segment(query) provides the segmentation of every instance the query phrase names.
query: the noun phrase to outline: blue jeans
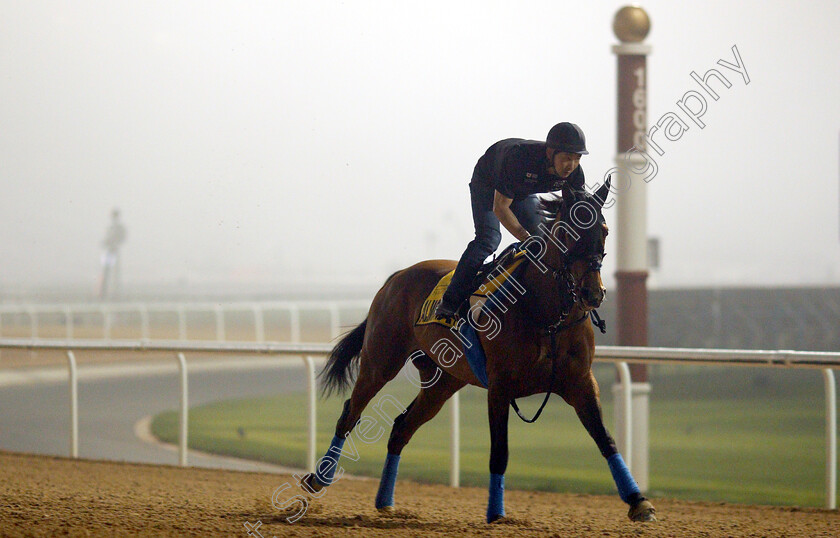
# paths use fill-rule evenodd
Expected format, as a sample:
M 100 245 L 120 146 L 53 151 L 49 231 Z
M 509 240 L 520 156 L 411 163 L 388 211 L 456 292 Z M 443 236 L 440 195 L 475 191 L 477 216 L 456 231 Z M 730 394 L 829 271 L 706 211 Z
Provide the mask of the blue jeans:
M 495 189 L 491 186 L 473 182 L 469 184 L 473 217 L 475 229 L 475 238 L 468 245 L 461 257 L 451 281 L 441 301 L 452 308 L 457 308 L 474 290 L 472 286 L 474 278 L 486 258 L 497 249 L 501 241 L 500 222 L 493 212 Z M 541 218 L 538 213 L 538 199 L 535 194 L 522 199 L 513 201 L 510 208 L 522 226 L 532 234 L 537 234 Z

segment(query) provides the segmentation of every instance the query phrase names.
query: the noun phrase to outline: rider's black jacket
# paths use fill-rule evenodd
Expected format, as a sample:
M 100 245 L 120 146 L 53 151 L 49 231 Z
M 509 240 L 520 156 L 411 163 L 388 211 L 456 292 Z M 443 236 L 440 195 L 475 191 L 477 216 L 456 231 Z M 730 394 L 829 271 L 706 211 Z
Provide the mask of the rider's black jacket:
M 568 178 L 561 178 L 548 172 L 551 164 L 547 158 L 545 142 L 513 138 L 500 141 L 492 145 L 478 161 L 475 167 L 471 182 L 477 184 L 491 186 L 503 195 L 514 200 L 522 199 L 532 194 L 559 191 L 566 181 L 572 190 L 583 190 L 585 183 L 582 167 L 578 166 Z

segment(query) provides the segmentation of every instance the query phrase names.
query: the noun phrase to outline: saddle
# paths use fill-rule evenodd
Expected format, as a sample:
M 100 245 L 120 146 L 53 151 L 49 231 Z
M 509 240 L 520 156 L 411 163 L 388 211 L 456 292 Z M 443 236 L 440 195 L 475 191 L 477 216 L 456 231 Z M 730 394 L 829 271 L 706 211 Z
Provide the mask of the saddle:
M 501 254 L 492 261 L 482 265 L 472 283 L 472 296 L 477 297 L 488 298 L 505 291 L 499 291 L 506 285 L 513 285 L 510 281 L 525 260 L 525 251 L 519 249 L 520 243 L 513 243 L 504 249 Z M 435 317 L 435 311 L 454 273 L 454 269 L 442 277 L 424 301 L 414 326 L 436 323 L 448 327 L 454 326 L 455 322 L 447 324 Z M 469 302 L 465 302 L 461 307 L 462 311 L 469 308 Z M 458 313 L 463 317 L 464 311 Z M 488 306 L 491 301 L 485 301 Z
M 515 242 L 508 246 L 496 257 L 491 261 L 483 264 L 477 273 L 473 283 L 474 290 L 478 290 L 487 278 L 499 267 L 506 269 L 508 273 L 518 268 L 518 262 L 514 268 L 508 267 L 515 261 L 522 261 L 522 258 L 525 254 L 524 250 L 519 249 L 521 243 Z

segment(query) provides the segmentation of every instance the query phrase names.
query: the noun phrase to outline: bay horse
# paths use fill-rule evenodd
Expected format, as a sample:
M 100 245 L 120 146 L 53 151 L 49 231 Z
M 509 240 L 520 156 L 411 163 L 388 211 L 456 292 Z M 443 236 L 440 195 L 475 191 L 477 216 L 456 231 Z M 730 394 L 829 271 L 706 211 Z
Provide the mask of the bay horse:
M 336 481 L 335 472 L 346 439 L 357 424 L 362 435 L 369 434 L 373 426 L 361 414 L 373 397 L 410 362 L 419 370 L 422 388 L 416 398 L 393 421 L 375 507 L 383 512 L 394 511 L 394 489 L 401 452 L 421 425 L 435 417 L 447 399 L 467 384 L 484 387 L 486 382 L 491 443 L 489 497 L 485 521 L 491 523 L 504 517 L 504 475 L 508 461 L 508 418 L 513 400 L 539 393 L 555 393 L 571 405 L 608 464 L 622 500 L 630 506 L 628 516 L 632 521 L 655 521 L 655 508 L 641 493 L 603 423 L 597 382 L 591 371 L 595 347 L 590 312 L 601 304 L 605 294 L 600 272 L 608 230 L 602 211 L 610 187 L 609 180 L 594 194 L 563 189 L 561 197 L 541 201 L 544 219 L 539 233 L 520 245 L 527 258 L 516 279 L 522 290 L 521 297 L 500 309 L 495 317 L 499 323 L 488 331 L 492 316 L 473 303 L 466 320 L 451 328 L 436 323 L 415 325 L 426 297 L 444 275 L 456 268 L 455 260 L 427 260 L 392 274 L 375 296 L 365 321 L 343 337 L 333 349 L 320 376 L 325 394 L 348 388 L 355 370 L 357 374 L 351 397 L 345 403 L 330 447 L 313 472 L 302 477 L 300 486 L 319 498 L 323 488 Z M 468 325 L 475 329 L 486 359 L 484 375 L 478 376 L 468 362 L 469 341 L 461 334 Z

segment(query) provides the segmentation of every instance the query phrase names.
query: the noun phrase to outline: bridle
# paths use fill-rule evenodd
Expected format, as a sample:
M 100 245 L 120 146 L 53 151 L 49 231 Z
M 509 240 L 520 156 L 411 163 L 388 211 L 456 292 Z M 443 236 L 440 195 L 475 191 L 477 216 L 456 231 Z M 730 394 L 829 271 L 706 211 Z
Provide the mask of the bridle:
M 601 271 L 603 259 L 606 255 L 604 252 L 570 257 L 563 256 L 563 261 L 559 269 L 548 266 L 557 285 L 562 306 L 559 318 L 556 322 L 543 327 L 547 332 L 564 330 L 580 323 L 587 317 L 588 311 L 580 319 L 567 326 L 562 326 L 566 321 L 573 308 L 581 303 L 579 292 L 583 281 L 589 273 Z M 578 280 L 569 269 L 573 264 L 582 259 L 587 263 L 586 269 Z
M 551 365 L 551 371 L 549 387 L 553 387 L 555 378 L 555 360 L 557 356 L 557 334 L 571 328 L 585 321 L 586 317 L 592 317 L 592 321 L 602 332 L 606 332 L 605 323 L 600 318 L 595 310 L 585 312 L 579 319 L 563 326 L 573 307 L 579 304 L 580 299 L 577 291 L 581 286 L 569 269 L 575 262 L 582 259 L 587 261 L 587 268 L 579 279 L 581 283 L 590 272 L 600 271 L 603 259 L 606 253 L 598 253 L 568 257 L 564 255 L 562 264 L 558 269 L 547 265 L 552 271 L 553 277 L 558 286 L 560 297 L 569 297 L 568 306 L 561 308 L 561 313 L 557 322 L 542 327 L 542 332 L 550 337 L 550 345 L 547 355 Z M 545 393 L 544 400 L 535 414 L 531 419 L 526 418 L 521 412 L 515 400 L 511 399 L 511 405 L 520 419 L 527 423 L 533 423 L 538 419 L 546 405 L 551 393 L 551 389 Z
M 555 267 L 545 264 L 552 272 L 553 279 L 557 285 L 559 295 L 561 299 L 561 309 L 558 321 L 541 327 L 541 332 L 550 337 L 550 345 L 547 352 L 547 357 L 551 366 L 551 371 L 548 390 L 542 403 L 533 418 L 528 419 L 521 413 L 515 400 L 511 399 L 511 405 L 519 417 L 528 424 L 536 421 L 548 402 L 555 379 L 556 371 L 555 364 L 557 356 L 557 334 L 586 321 L 586 317 L 591 317 L 593 324 L 599 328 L 602 333 L 606 332 L 605 323 L 598 315 L 596 310 L 585 311 L 581 318 L 566 324 L 569 315 L 574 307 L 580 304 L 581 299 L 578 292 L 586 276 L 592 272 L 600 271 L 605 253 L 602 252 L 571 256 L 561 252 L 561 267 Z M 586 260 L 586 269 L 578 281 L 570 270 L 571 265 L 581 260 Z M 610 178 L 598 192 L 598 199 L 603 201 L 609 188 Z M 575 200 L 575 195 L 570 192 L 569 200 Z

